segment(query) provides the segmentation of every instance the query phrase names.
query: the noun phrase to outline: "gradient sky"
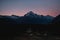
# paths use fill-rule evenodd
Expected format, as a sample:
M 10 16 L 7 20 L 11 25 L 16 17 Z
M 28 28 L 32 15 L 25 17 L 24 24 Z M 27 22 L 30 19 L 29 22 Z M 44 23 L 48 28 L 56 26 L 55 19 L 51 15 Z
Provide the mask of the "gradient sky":
M 34 11 L 33 12 L 38 14 L 39 15 L 45 15 L 58 16 L 56 15 L 60 14 L 60 0 L 0 0 L 0 15 L 13 15 L 11 14 L 22 16 L 28 12 L 30 11 Z

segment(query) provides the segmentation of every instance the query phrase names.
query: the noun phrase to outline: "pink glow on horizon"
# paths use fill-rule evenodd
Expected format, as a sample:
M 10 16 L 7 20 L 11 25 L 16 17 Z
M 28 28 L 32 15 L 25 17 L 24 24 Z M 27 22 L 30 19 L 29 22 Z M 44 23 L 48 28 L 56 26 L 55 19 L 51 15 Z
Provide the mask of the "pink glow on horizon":
M 46 15 L 57 16 L 58 14 L 59 12 L 60 14 L 60 10 L 55 10 L 49 9 L 51 10 L 39 9 L 40 10 L 35 9 L 31 11 L 33 11 L 33 12 L 39 15 Z M 23 10 L 10 10 L 6 11 L 8 10 L 2 11 L 0 12 L 2 16 L 3 15 L 15 15 L 22 16 L 28 12 L 29 12 L 29 9 L 25 9 Z

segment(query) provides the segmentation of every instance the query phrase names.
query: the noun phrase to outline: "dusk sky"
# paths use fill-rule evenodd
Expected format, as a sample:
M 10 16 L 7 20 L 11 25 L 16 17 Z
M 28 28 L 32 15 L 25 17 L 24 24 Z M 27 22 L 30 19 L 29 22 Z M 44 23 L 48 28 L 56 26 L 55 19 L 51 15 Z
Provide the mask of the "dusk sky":
M 34 11 L 33 12 L 38 14 L 39 15 L 45 15 L 58 16 L 56 15 L 60 14 L 60 0 L 0 0 L 0 15 L 13 15 L 11 14 L 22 16 L 28 12 L 30 11 Z

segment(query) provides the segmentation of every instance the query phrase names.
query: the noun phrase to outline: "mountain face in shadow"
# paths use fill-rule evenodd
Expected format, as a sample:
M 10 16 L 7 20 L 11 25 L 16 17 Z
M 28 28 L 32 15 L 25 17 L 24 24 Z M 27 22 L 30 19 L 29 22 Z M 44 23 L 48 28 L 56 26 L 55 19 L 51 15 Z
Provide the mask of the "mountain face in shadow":
M 43 15 L 38 15 L 31 11 L 29 12 L 23 16 L 16 16 L 16 15 L 12 15 L 12 16 L 2 16 L 0 15 L 0 23 L 11 23 L 11 24 L 49 24 L 52 23 L 53 20 L 55 20 L 56 18 L 59 18 L 60 19 L 60 17 L 57 17 L 54 19 L 54 17 L 48 15 L 47 16 L 43 16 Z M 56 20 L 57 21 L 57 20 Z
M 40 16 L 36 14 L 35 13 L 31 11 L 24 15 L 26 17 L 34 17 L 35 18 Z

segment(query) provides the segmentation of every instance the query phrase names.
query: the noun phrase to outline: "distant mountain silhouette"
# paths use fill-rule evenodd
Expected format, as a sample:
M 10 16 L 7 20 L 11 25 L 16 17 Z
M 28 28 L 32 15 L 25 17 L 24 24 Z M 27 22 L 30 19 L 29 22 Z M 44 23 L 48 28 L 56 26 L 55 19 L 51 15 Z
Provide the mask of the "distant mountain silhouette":
M 10 16 L 0 16 L 0 24 L 2 22 L 6 23 L 19 24 L 50 24 L 52 22 L 53 18 L 52 16 L 46 15 L 48 16 L 38 15 L 33 12 L 31 11 L 29 12 L 23 16 L 18 16 L 14 15 Z

